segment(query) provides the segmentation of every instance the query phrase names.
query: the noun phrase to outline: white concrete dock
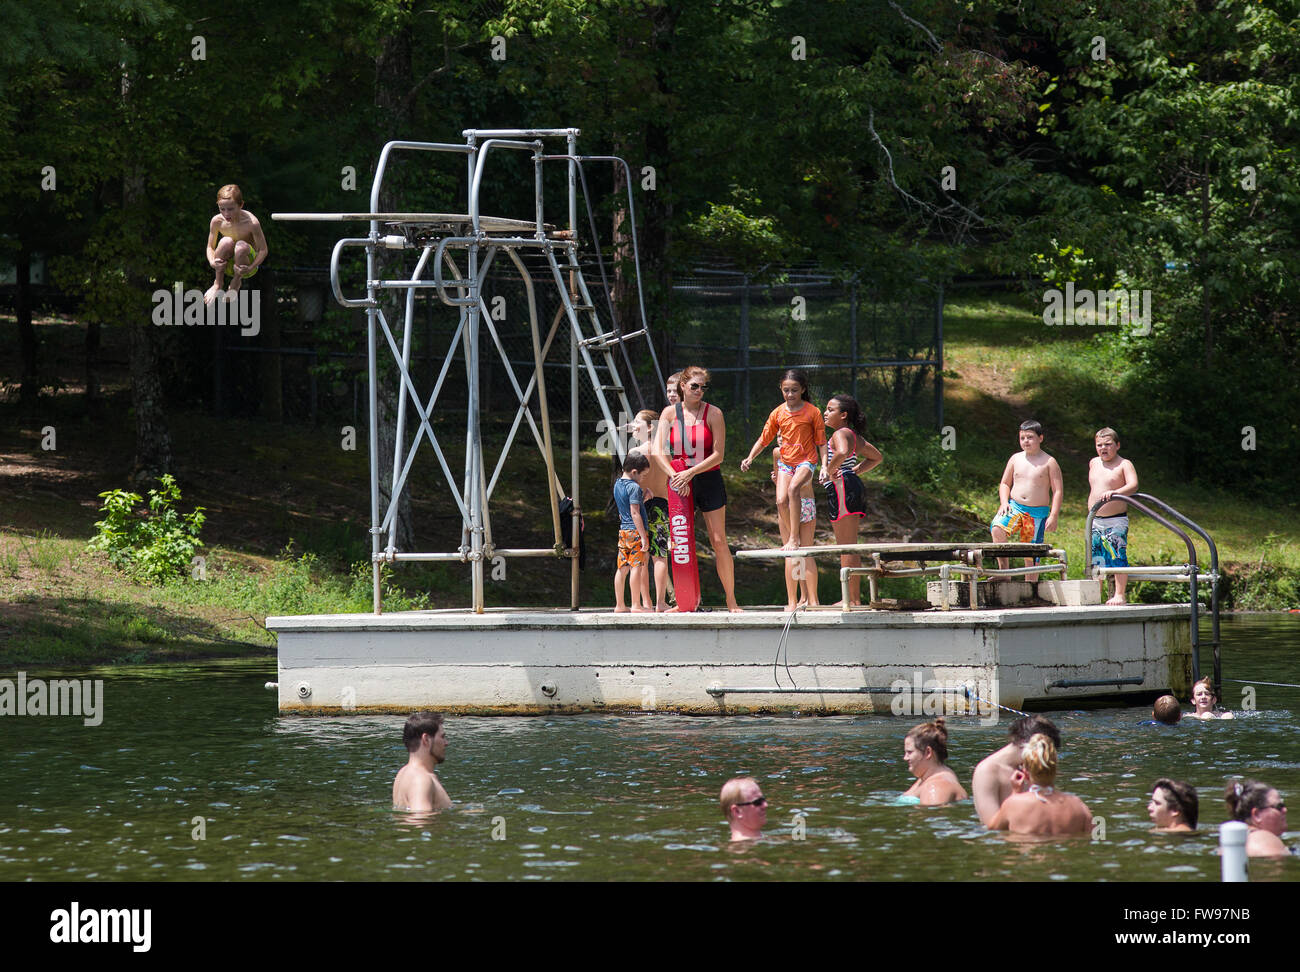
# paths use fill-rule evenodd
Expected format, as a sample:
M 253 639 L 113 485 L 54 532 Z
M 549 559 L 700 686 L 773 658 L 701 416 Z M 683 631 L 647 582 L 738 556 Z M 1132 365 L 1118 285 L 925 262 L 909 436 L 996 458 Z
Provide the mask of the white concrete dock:
M 910 715 L 991 713 L 991 707 L 971 701 L 970 695 L 1016 708 L 1066 707 L 1080 699 L 1190 691 L 1191 647 L 1187 605 L 1133 605 L 906 612 L 800 611 L 777 658 L 787 614 L 776 610 L 657 615 L 515 609 L 278 617 L 266 619 L 279 640 L 279 708 L 282 713 L 405 712 L 423 708 L 466 714 L 540 714 L 564 712 L 657 711 L 697 714 L 883 712 Z

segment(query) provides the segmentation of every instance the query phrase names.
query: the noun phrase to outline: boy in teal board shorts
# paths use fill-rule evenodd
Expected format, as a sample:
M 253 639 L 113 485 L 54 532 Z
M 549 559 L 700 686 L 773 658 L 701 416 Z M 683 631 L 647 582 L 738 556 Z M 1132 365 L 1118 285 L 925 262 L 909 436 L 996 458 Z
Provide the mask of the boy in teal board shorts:
M 1043 432 L 1038 421 L 1028 420 L 1021 423 L 1019 433 L 1020 451 L 1009 458 L 999 485 L 1000 506 L 991 526 L 991 537 L 996 542 L 1042 543 L 1045 532 L 1055 532 L 1063 497 L 1063 478 L 1057 461 L 1042 450 Z M 1009 558 L 998 558 L 999 568 L 1007 569 Z M 1024 578 L 1031 583 L 1037 582 L 1037 574 Z

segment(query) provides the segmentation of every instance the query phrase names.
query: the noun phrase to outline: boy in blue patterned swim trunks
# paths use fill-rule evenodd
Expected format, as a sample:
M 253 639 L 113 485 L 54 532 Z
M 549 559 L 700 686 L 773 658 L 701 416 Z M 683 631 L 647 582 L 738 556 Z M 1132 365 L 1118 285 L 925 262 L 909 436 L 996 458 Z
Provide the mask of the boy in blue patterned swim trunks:
M 1130 495 L 1138 491 L 1138 478 L 1133 463 L 1117 455 L 1120 442 L 1114 429 L 1107 427 L 1097 431 L 1095 438 L 1096 457 L 1090 461 L 1088 510 L 1099 502 L 1103 502 L 1094 516 L 1091 529 L 1091 564 L 1109 567 L 1127 567 L 1127 537 L 1128 527 L 1127 504 L 1122 501 L 1110 502 L 1114 495 Z M 1115 594 L 1106 602 L 1109 606 L 1126 604 L 1127 575 L 1115 574 Z
M 1056 460 L 1042 450 L 1043 432 L 1039 422 L 1028 420 L 1020 424 L 1019 439 L 1022 451 L 1009 458 L 999 485 L 1000 506 L 991 526 L 991 537 L 996 542 L 1042 543 L 1045 532 L 1055 532 L 1063 497 L 1063 478 Z M 1009 558 L 998 558 L 999 568 L 1009 567 Z M 1025 579 L 1031 583 L 1037 582 L 1037 575 L 1028 575 Z

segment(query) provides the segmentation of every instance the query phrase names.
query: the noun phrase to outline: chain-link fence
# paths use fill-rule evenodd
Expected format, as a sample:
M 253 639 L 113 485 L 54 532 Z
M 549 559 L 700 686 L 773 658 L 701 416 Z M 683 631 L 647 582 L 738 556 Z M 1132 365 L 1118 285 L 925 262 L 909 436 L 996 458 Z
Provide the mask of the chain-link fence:
M 746 435 L 756 435 L 769 411 L 781 402 L 779 379 L 784 370 L 797 367 L 809 373 L 810 395 L 819 406 L 838 391 L 857 397 L 871 426 L 899 423 L 932 428 L 942 424 L 942 289 L 921 281 L 905 292 L 887 292 L 859 278 L 845 279 L 805 266 L 755 280 L 733 269 L 697 268 L 676 278 L 674 288 L 678 322 L 669 341 L 667 371 L 693 363 L 709 368 L 713 377 L 709 398 L 728 413 L 731 428 L 742 422 Z
M 808 371 L 812 399 L 820 406 L 834 393 L 847 392 L 859 400 L 872 428 L 894 423 L 933 428 L 942 425 L 942 289 L 920 281 L 905 291 L 886 291 L 861 278 L 844 278 L 804 266 L 755 280 L 734 270 L 709 266 L 677 274 L 673 289 L 673 325 L 654 337 L 664 375 L 690 364 L 704 365 L 714 376 L 708 399 L 728 413 L 730 427 L 755 436 L 768 412 L 780 402 L 779 377 L 787 367 Z M 348 422 L 364 428 L 366 412 L 365 314 L 336 307 L 322 280 L 312 275 L 280 274 L 275 327 L 252 339 L 224 333 L 214 350 L 213 397 L 223 411 L 267 415 L 269 397 L 279 396 L 272 410 L 287 421 Z M 527 291 L 513 263 L 499 253 L 484 290 L 491 326 L 480 326 L 482 421 L 485 437 L 505 436 L 513 423 L 521 389 L 526 388 L 534 370 Z M 571 409 L 570 332 L 552 274 L 543 258 L 523 255 L 532 282 L 540 337 L 547 348 L 545 371 L 549 411 L 557 447 L 569 442 Z M 457 309 L 443 305 L 431 290 L 417 291 L 411 338 L 411 375 L 425 402 L 438 381 L 459 322 Z M 626 387 L 631 409 L 664 407 L 643 338 L 612 348 L 617 374 L 609 375 L 597 353 L 597 384 Z M 462 348 L 458 348 L 443 378 L 434 416 L 440 425 L 463 427 L 467 385 Z M 584 448 L 595 444 L 602 415 L 591 377 L 583 366 L 576 382 Z M 594 266 L 584 272 L 603 327 L 608 328 L 609 310 Z M 400 311 L 385 313 L 400 346 L 403 319 Z M 616 422 L 620 412 L 617 392 L 607 388 L 604 396 Z M 540 420 L 536 393 L 531 394 L 532 415 Z M 528 442 L 532 434 L 522 426 L 515 434 Z M 390 353 L 381 335 L 381 359 Z

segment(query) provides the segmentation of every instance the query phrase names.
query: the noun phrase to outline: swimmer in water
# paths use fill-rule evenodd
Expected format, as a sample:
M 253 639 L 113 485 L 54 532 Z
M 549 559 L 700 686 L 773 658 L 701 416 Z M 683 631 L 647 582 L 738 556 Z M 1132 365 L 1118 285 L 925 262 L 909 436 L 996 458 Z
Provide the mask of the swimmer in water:
M 1208 676 L 1195 683 L 1192 694 L 1192 701 L 1195 707 L 1194 717 L 1201 720 L 1228 719 L 1235 718 L 1230 711 L 1216 712 L 1215 707 L 1218 701 L 1214 693 L 1212 681 Z
M 1019 789 L 1013 786 L 1013 778 L 1021 766 L 1023 747 L 1033 735 L 1040 733 L 1047 735 L 1059 752 L 1061 741 L 1059 729 L 1043 715 L 1030 715 L 1018 719 L 1009 726 L 1009 743 L 980 762 L 975 769 L 972 780 L 972 790 L 975 807 L 981 823 L 987 827 L 1005 800 Z
M 739 777 L 728 780 L 720 792 L 720 804 L 723 816 L 730 826 L 730 841 L 754 840 L 762 837 L 762 829 L 766 822 L 768 804 L 758 783 L 752 777 Z
M 1058 768 L 1057 749 L 1047 734 L 1035 734 L 1026 744 L 1022 752 L 1022 766 L 1012 783 L 1017 789 L 1029 783 L 1025 791 L 1014 793 L 1004 802 L 988 825 L 990 830 L 1007 830 L 1014 834 L 1045 836 L 1085 835 L 1092 831 L 1092 816 L 1088 808 L 1078 797 L 1054 789 Z
M 1152 714 L 1153 720 L 1169 725 L 1177 724 L 1181 718 L 1181 708 L 1177 699 L 1172 695 L 1165 695 L 1158 698 L 1154 704 Z
M 1225 801 L 1230 818 L 1249 824 L 1246 848 L 1248 857 L 1286 857 L 1290 852 L 1280 837 L 1287 829 L 1286 803 L 1278 790 L 1264 783 L 1248 779 L 1229 783 L 1225 791 Z
M 1195 788 L 1184 782 L 1161 778 L 1154 783 L 1150 801 L 1147 808 L 1150 818 L 1155 825 L 1156 832 L 1194 832 L 1197 826 L 1199 802 Z
M 953 770 L 946 765 L 948 736 L 943 716 L 934 721 L 917 725 L 906 735 L 904 742 L 904 758 L 909 770 L 918 780 L 903 794 L 903 798 L 916 797 L 922 806 L 938 806 L 964 799 L 968 796 Z
M 392 796 L 394 809 L 425 812 L 450 808 L 452 803 L 434 771 L 436 767 L 444 761 L 447 743 L 444 731 L 442 714 L 423 711 L 412 714 L 406 722 L 403 731 L 403 741 L 408 751 L 408 763 L 397 774 L 393 783 Z

